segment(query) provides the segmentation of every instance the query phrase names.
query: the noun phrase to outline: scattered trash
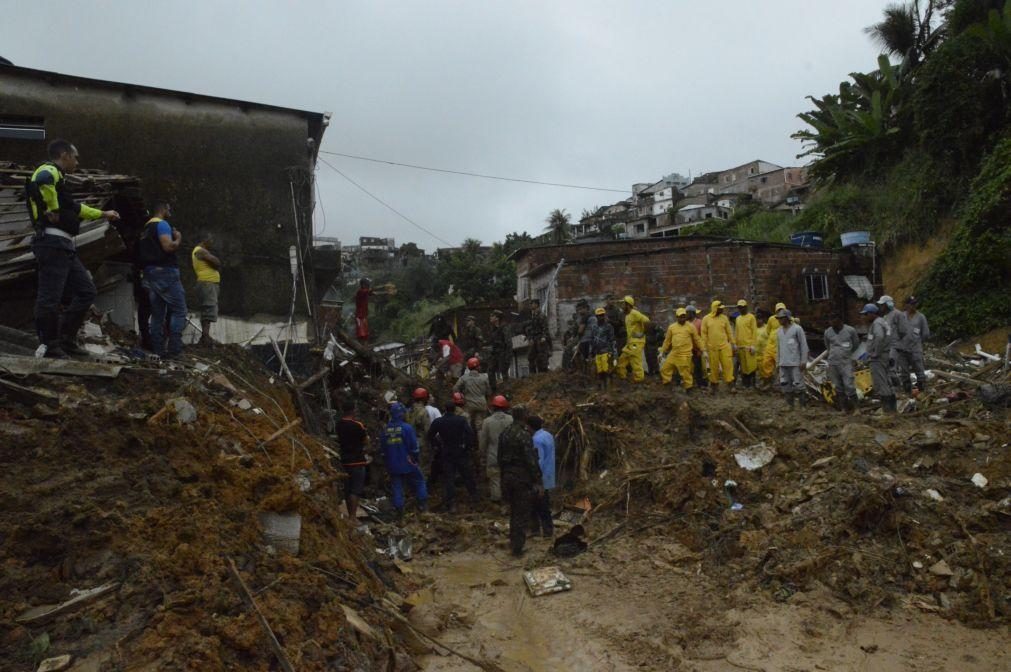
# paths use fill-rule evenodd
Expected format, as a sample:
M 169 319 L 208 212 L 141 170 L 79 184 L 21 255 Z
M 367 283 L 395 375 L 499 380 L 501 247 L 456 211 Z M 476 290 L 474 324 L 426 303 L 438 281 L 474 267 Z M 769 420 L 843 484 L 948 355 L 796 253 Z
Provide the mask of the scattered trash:
M 723 489 L 729 501 L 728 502 L 732 510 L 740 510 L 733 507 L 737 504 L 736 497 L 736 489 L 738 484 L 733 480 L 727 480 L 724 482 Z
M 924 566 L 922 562 L 918 561 L 914 561 L 913 560 L 912 565 L 915 569 L 922 569 Z
M 32 608 L 18 616 L 16 622 L 23 624 L 39 624 L 44 623 L 56 616 L 73 611 L 90 602 L 113 591 L 119 587 L 117 583 L 111 582 L 91 589 L 81 590 L 72 590 L 69 599 L 56 605 L 43 605 Z
M 37 671 L 38 672 L 61 672 L 69 667 L 72 661 L 72 656 L 69 654 L 65 654 L 60 656 L 49 658 L 42 661 Z
M 573 525 L 580 525 L 586 520 L 593 507 L 588 497 L 571 504 L 564 505 L 562 510 L 556 518 L 561 522 Z
M 531 595 L 535 597 L 572 590 L 572 583 L 556 565 L 527 571 L 523 575 L 524 581 Z
M 743 510 L 744 506 L 744 505 L 738 502 L 735 502 L 735 503 L 731 505 L 730 510 L 734 511 L 738 511 Z
M 573 557 L 583 552 L 589 547 L 585 539 L 586 533 L 585 528 L 581 525 L 577 524 L 565 534 L 555 539 L 552 549 L 553 554 L 562 557 Z
M 988 479 L 980 473 L 975 473 L 971 479 L 973 484 L 980 488 L 985 488 L 988 483 Z
M 404 533 L 403 536 L 397 537 L 390 535 L 387 539 L 387 547 L 386 554 L 391 558 L 399 558 L 405 561 L 410 561 L 413 556 L 412 552 L 413 548 L 411 537 Z
M 197 412 L 193 405 L 184 397 L 180 397 L 171 400 L 170 402 L 173 406 L 176 413 L 176 417 L 179 423 L 184 424 L 189 424 L 195 422 L 197 418 Z
M 954 575 L 954 573 L 949 566 L 944 560 L 940 560 L 929 568 L 930 572 L 938 576 L 947 576 L 949 577 Z
M 354 629 L 363 635 L 378 641 L 380 638 L 372 627 L 353 609 L 345 604 L 341 604 L 346 620 Z
M 761 442 L 734 454 L 735 459 L 738 465 L 743 468 L 750 471 L 756 470 L 770 463 L 777 453 L 774 447 L 768 446 L 765 442 Z
M 197 371 L 202 373 L 207 371 L 211 368 L 208 364 L 199 362 L 194 365 L 194 367 Z
M 296 512 L 264 512 L 259 514 L 259 520 L 262 527 L 265 541 L 276 548 L 297 556 L 299 551 L 301 527 L 301 515 Z
M 817 460 L 811 464 L 811 469 L 818 469 L 822 468 L 826 466 L 836 459 L 836 456 L 835 455 L 824 457 Z
M 236 405 L 240 410 L 249 411 L 252 407 L 252 403 L 247 399 L 243 398 L 238 401 Z
M 945 501 L 943 497 L 936 489 L 928 489 L 924 492 L 929 498 L 935 501 L 941 502 Z
M 294 477 L 294 481 L 301 492 L 308 492 L 311 488 L 311 472 L 304 469 L 298 472 Z

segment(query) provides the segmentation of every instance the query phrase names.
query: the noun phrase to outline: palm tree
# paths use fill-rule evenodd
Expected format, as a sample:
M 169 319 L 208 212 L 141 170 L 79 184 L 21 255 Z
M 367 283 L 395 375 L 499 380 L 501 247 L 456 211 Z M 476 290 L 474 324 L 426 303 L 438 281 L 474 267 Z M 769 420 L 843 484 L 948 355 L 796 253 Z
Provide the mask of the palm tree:
M 571 215 L 563 209 L 556 209 L 551 212 L 546 220 L 547 226 L 545 230 L 554 244 L 563 244 L 568 242 L 572 238 L 571 225 Z
M 461 252 L 465 255 L 472 258 L 476 257 L 481 253 L 482 241 L 472 238 L 466 238 L 461 245 Z
M 913 0 L 905 4 L 891 4 L 886 7 L 881 21 L 866 28 L 865 32 L 889 54 L 903 59 L 903 63 L 911 69 L 917 66 L 936 44 L 939 33 L 935 32 L 932 25 L 935 11 L 938 0 L 927 0 L 925 10 L 921 13 L 919 0 Z

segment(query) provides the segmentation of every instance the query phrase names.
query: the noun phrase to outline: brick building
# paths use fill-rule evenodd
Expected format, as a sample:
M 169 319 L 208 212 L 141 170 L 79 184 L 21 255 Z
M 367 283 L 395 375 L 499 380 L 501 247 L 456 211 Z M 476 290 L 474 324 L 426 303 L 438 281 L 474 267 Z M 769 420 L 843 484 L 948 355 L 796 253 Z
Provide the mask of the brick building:
M 859 327 L 858 311 L 877 288 L 873 258 L 862 254 L 860 247 L 840 250 L 694 236 L 672 238 L 653 238 L 524 248 L 515 253 L 518 299 L 539 298 L 547 313 L 552 334 L 560 334 L 580 299 L 588 299 L 594 307 L 602 305 L 609 294 L 619 299 L 626 294 L 634 295 L 641 310 L 660 318 L 665 325 L 671 321 L 670 307 L 692 303 L 706 310 L 714 298 L 730 304 L 744 297 L 751 305 L 770 310 L 781 300 L 800 318 L 808 331 L 821 333 L 832 315 L 842 312 L 849 323 Z

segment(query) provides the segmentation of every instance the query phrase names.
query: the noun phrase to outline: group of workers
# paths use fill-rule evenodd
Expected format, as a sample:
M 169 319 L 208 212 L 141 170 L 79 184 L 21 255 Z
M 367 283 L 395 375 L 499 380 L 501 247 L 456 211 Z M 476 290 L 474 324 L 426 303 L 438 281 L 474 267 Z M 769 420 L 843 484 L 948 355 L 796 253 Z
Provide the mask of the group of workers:
M 48 144 L 48 160 L 37 167 L 25 184 L 26 200 L 35 233 L 31 244 L 38 267 L 38 286 L 34 315 L 41 355 L 50 358 L 65 358 L 70 355 L 86 355 L 87 351 L 78 344 L 78 334 L 97 295 L 94 281 L 77 254 L 75 238 L 81 231 L 81 222 L 101 219 L 111 222 L 120 221 L 120 213 L 114 210 L 102 211 L 75 200 L 65 177 L 79 166 L 79 152 L 71 142 L 59 139 Z M 137 300 L 140 346 L 164 358 L 178 358 L 182 349 L 182 333 L 187 321 L 186 297 L 181 282 L 177 253 L 182 243 L 182 234 L 167 221 L 172 214 L 170 202 L 160 200 L 152 203 L 148 220 L 135 248 L 134 261 L 135 296 Z M 221 260 L 212 253 L 213 237 L 206 233 L 191 254 L 201 311 L 201 344 L 210 344 L 210 325 L 216 321 Z

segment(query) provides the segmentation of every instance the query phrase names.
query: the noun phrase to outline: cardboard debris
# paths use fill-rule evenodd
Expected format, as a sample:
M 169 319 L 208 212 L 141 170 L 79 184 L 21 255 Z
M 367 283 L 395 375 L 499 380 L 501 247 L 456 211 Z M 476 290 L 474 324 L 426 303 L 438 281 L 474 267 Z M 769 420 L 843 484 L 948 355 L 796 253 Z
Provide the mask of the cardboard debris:
M 571 580 L 567 578 L 557 566 L 551 566 L 527 571 L 523 575 L 524 581 L 531 595 L 535 597 L 572 590 Z

